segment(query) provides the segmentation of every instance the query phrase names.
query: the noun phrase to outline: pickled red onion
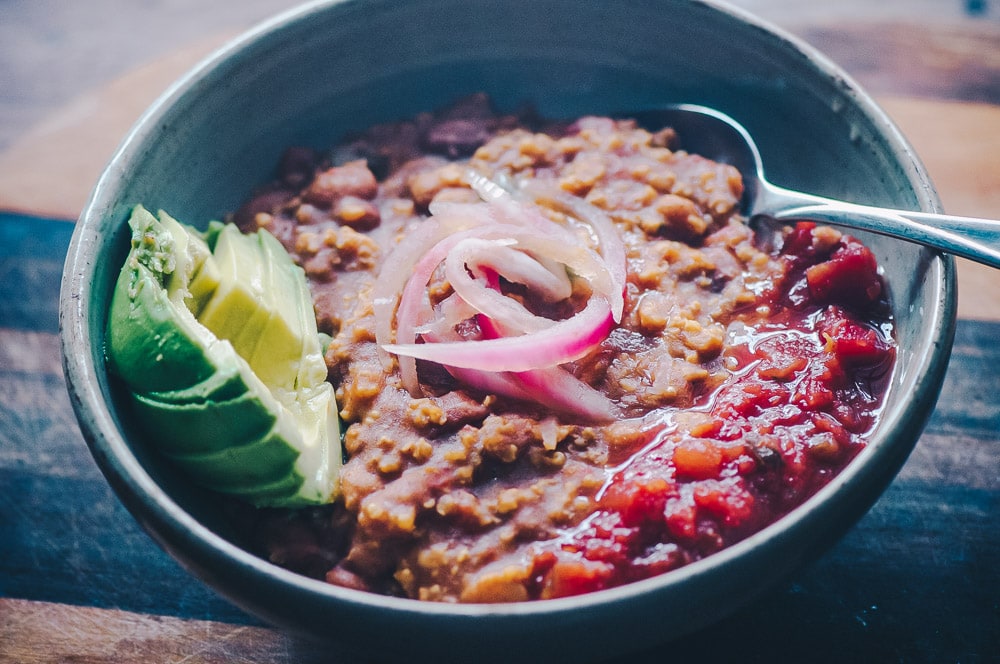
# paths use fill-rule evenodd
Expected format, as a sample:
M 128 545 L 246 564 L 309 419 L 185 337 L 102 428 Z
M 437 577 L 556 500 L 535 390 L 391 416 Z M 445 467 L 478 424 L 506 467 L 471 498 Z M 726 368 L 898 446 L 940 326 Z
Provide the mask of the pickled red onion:
M 520 394 L 530 394 L 535 402 L 559 412 L 576 414 L 594 422 L 609 421 L 614 418 L 615 408 L 606 396 L 577 378 L 564 368 L 559 366 L 514 373 L 490 374 L 483 372 L 475 372 L 492 376 L 503 376 L 505 380 L 495 386 L 496 393 L 516 398 L 524 399 Z M 492 339 L 504 336 L 502 330 L 493 319 L 480 315 L 478 321 L 485 338 Z M 498 282 L 492 280 L 491 287 L 498 288 Z M 446 367 L 454 376 L 454 369 Z
M 607 422 L 615 419 L 616 413 L 613 404 L 602 394 L 560 367 L 541 369 L 521 373 L 491 372 L 445 366 L 446 370 L 457 380 L 475 389 L 524 401 L 532 402 L 557 412 L 574 414 L 592 422 Z
M 613 325 L 610 305 L 604 297 L 595 296 L 590 298 L 585 308 L 570 318 L 553 323 L 550 327 L 533 333 L 492 339 L 420 344 L 387 344 L 384 350 L 398 355 L 435 362 L 444 365 L 488 371 L 523 371 L 554 366 L 580 359 L 600 344 L 609 333 Z
M 575 414 L 593 422 L 612 421 L 616 415 L 614 405 L 601 393 L 574 376 L 570 372 L 559 366 L 523 372 L 497 372 L 476 370 L 444 365 L 445 369 L 457 380 L 474 389 L 515 399 L 532 402 L 557 412 Z M 486 319 L 483 325 L 489 338 L 495 338 L 496 329 L 489 324 L 493 321 Z M 431 336 L 436 344 L 442 341 L 441 337 Z
M 525 197 L 577 219 L 590 227 L 597 241 L 601 255 L 608 261 L 608 266 L 619 295 L 612 299 L 615 322 L 620 322 L 623 309 L 627 267 L 624 245 L 611 219 L 604 211 L 585 200 L 569 194 L 555 186 L 543 184 L 537 181 L 528 181 L 519 191 L 514 183 L 507 180 L 492 180 L 474 169 L 469 168 L 465 178 L 483 200 L 505 203 L 517 196 Z
M 616 322 L 620 322 L 624 306 L 624 296 L 626 284 L 626 256 L 624 244 L 616 229 L 612 220 L 600 209 L 588 202 L 554 187 L 547 187 L 535 181 L 525 185 L 524 192 L 541 204 L 546 205 L 575 218 L 591 227 L 598 242 L 599 252 L 606 262 L 615 288 L 612 304 Z
M 435 306 L 433 319 L 416 327 L 414 332 L 429 341 L 428 335 L 435 335 L 439 336 L 453 330 L 456 326 L 464 321 L 477 316 L 478 312 L 457 294 L 452 294 Z
M 410 231 L 387 260 L 375 288 L 376 339 L 381 353 L 397 355 L 403 387 L 418 397 L 421 393 L 415 362 L 419 359 L 440 364 L 458 380 L 474 388 L 522 400 L 527 399 L 557 411 L 575 413 L 593 421 L 613 419 L 614 405 L 602 394 L 560 366 L 588 355 L 603 341 L 622 314 L 624 304 L 625 248 L 607 215 L 581 201 L 582 206 L 550 192 L 538 195 L 548 206 L 583 223 L 575 226 L 558 223 L 545 215 L 538 206 L 525 202 L 509 183 L 499 184 L 471 170 L 467 180 L 487 203 L 432 203 L 431 217 Z M 556 302 L 588 298 L 583 308 L 561 321 L 532 313 L 521 300 L 501 291 L 500 279 L 519 285 L 541 301 Z M 427 288 L 437 272 L 455 292 L 436 304 L 432 303 Z M 458 335 L 455 329 L 465 321 L 478 322 Z M 587 239 L 584 227 L 589 227 L 591 239 Z M 395 343 L 391 340 L 395 318 Z M 598 250 L 590 248 L 595 238 Z
M 558 302 L 572 296 L 573 288 L 565 266 L 553 261 L 544 261 L 512 246 L 517 243 L 517 239 L 492 241 L 475 238 L 469 238 L 456 245 L 446 260 L 446 265 L 453 266 L 448 272 L 459 272 L 458 267 L 464 265 L 468 271 L 478 275 L 482 273 L 484 268 L 489 268 L 490 272 L 503 277 L 509 281 L 532 287 L 546 302 Z
M 426 324 L 432 310 L 426 291 L 426 287 L 435 271 L 457 244 L 465 239 L 474 238 L 500 240 L 518 237 L 522 244 L 537 234 L 519 226 L 497 223 L 491 226 L 472 227 L 446 236 L 428 249 L 415 265 L 409 266 L 405 264 L 397 265 L 391 262 L 393 253 L 386 263 L 392 268 L 386 281 L 393 282 L 398 280 L 398 271 L 408 278 L 398 299 L 396 315 L 396 343 L 405 345 L 416 342 L 416 330 L 418 326 Z M 384 307 L 375 309 L 376 325 L 376 340 L 381 350 L 389 352 L 388 346 L 391 338 L 391 309 Z M 399 359 L 401 377 L 404 388 L 414 395 L 419 393 L 415 364 L 411 358 L 404 356 Z M 564 249 L 565 245 L 554 243 L 553 251 Z M 580 258 L 580 269 L 585 271 L 587 262 Z M 547 238 L 535 237 L 536 242 L 542 242 Z M 431 233 L 430 237 L 438 237 Z
M 469 238 L 458 243 L 449 254 L 445 262 L 445 275 L 455 292 L 481 314 L 503 321 L 524 332 L 540 331 L 551 325 L 553 321 L 530 312 L 519 302 L 502 294 L 498 289 L 490 288 L 482 276 L 482 268 L 488 268 L 492 274 L 499 275 L 510 281 L 531 286 L 547 301 L 556 302 L 566 299 L 572 295 L 572 287 L 567 278 L 564 283 L 527 255 L 500 242 Z M 481 275 L 478 279 L 469 273 Z
M 489 207 L 465 204 L 445 203 L 431 206 L 432 217 L 411 223 L 403 231 L 404 238 L 389 255 L 384 264 L 388 269 L 383 269 L 374 285 L 373 294 L 373 306 L 375 317 L 375 333 L 383 366 L 389 371 L 391 362 L 389 355 L 382 350 L 381 346 L 391 341 L 393 314 L 399 301 L 401 291 L 409 279 L 413 268 L 429 250 L 442 240 L 456 233 L 479 227 L 490 227 L 499 222 Z
M 594 422 L 608 422 L 616 418 L 615 407 L 605 395 L 579 379 L 562 367 L 545 368 L 515 374 L 520 388 L 532 395 L 535 401 L 556 411 L 581 415 Z

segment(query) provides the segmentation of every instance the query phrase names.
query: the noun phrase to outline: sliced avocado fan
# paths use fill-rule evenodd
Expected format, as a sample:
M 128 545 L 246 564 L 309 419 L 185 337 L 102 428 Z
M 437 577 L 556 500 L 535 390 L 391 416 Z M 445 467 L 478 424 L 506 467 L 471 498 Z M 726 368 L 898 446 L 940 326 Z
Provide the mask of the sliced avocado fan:
M 162 211 L 156 216 L 136 205 L 128 222 L 132 230 L 131 250 L 120 273 L 111 302 L 107 330 L 107 356 L 110 369 L 120 377 L 130 392 L 136 416 L 149 439 L 196 483 L 260 506 L 298 506 L 327 503 L 336 498 L 342 454 L 336 403 L 327 373 L 306 278 L 278 241 L 266 231 L 243 235 L 234 225 L 214 222 L 204 234 L 179 222 Z

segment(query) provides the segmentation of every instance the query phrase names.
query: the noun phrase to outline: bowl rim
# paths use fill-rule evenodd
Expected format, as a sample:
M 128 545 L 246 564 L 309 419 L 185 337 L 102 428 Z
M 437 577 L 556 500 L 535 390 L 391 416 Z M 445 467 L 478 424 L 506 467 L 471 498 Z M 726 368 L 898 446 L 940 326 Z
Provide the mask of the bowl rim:
M 524 602 L 485 604 L 448 604 L 393 597 L 331 585 L 282 568 L 233 544 L 195 519 L 158 486 L 127 444 L 102 396 L 90 332 L 91 282 L 99 258 L 93 250 L 100 245 L 100 225 L 115 196 L 116 183 L 141 154 L 142 138 L 176 101 L 193 90 L 200 81 L 247 46 L 272 37 L 315 14 L 338 6 L 373 4 L 367 0 L 313 0 L 257 24 L 214 51 L 169 86 L 136 121 L 110 159 L 80 215 L 67 254 L 61 287 L 59 317 L 63 368 L 71 401 L 90 451 L 119 498 L 158 544 L 172 553 L 176 546 L 195 551 L 197 560 L 226 558 L 254 575 L 266 577 L 308 593 L 360 607 L 456 617 L 511 616 L 541 616 L 621 601 L 687 582 L 720 569 L 764 543 L 788 535 L 800 523 L 817 518 L 827 504 L 827 498 L 876 473 L 894 475 L 912 448 L 871 444 L 827 485 L 791 512 L 756 533 L 712 555 L 671 572 L 621 586 L 567 598 Z M 923 209 L 940 212 L 941 204 L 924 167 L 910 144 L 886 114 L 849 75 L 808 43 L 742 9 L 714 0 L 692 0 L 692 4 L 703 5 L 768 33 L 805 60 L 822 75 L 838 82 L 843 92 L 892 147 L 907 159 L 899 162 Z M 927 250 L 931 257 L 927 270 L 938 288 L 935 310 L 924 312 L 925 320 L 933 322 L 933 340 L 915 367 L 921 378 L 911 399 L 881 429 L 893 427 L 916 440 L 934 406 L 949 358 L 957 311 L 954 258 Z M 878 457 L 861 462 L 861 457 Z

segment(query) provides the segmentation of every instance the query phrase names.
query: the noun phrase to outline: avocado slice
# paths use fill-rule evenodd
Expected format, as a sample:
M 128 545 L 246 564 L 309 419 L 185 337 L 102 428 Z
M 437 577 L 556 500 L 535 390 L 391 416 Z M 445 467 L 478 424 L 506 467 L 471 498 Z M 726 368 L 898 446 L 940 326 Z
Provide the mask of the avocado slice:
M 292 295 L 275 302 L 270 317 L 261 333 L 260 342 L 248 360 L 262 378 L 287 390 L 295 390 L 297 386 L 315 384 L 326 377 L 320 378 L 319 372 L 326 372 L 325 362 L 317 361 L 323 357 L 319 334 L 305 336 L 297 333 L 308 323 L 302 316 L 307 316 L 315 323 L 315 313 L 312 306 L 312 300 L 302 268 L 289 261 L 280 261 L 280 256 L 285 253 L 283 246 L 272 235 L 260 235 L 260 247 L 269 268 L 267 278 L 273 292 L 284 292 Z M 312 372 L 307 376 L 301 372 Z
M 109 314 L 107 351 L 109 366 L 132 391 L 134 410 L 153 444 L 198 483 L 259 505 L 292 506 L 330 502 L 336 497 L 341 459 L 339 420 L 332 386 L 325 381 L 327 373 L 304 272 L 295 265 L 278 241 L 265 231 L 245 236 L 233 225 L 213 224 L 204 236 L 162 212 L 156 217 L 138 205 L 131 214 L 132 248 L 119 277 Z
M 201 404 L 207 402 L 224 402 L 245 394 L 250 388 L 237 362 L 217 357 L 218 353 L 212 351 L 220 351 L 227 354 L 236 353 L 230 345 L 217 344 L 208 350 L 210 355 L 217 356 L 210 359 L 218 369 L 206 379 L 188 388 L 178 390 L 151 392 L 145 394 L 149 399 L 165 404 Z
M 288 475 L 269 483 L 261 483 L 248 490 L 235 487 L 226 487 L 223 493 L 246 500 L 252 498 L 257 505 L 264 507 L 268 506 L 293 507 L 307 506 L 313 503 L 299 496 L 299 488 L 302 483 L 302 476 L 293 470 Z
M 198 318 L 205 306 L 221 283 L 221 276 L 216 261 L 212 259 L 203 261 L 200 267 L 193 275 L 188 285 L 188 291 L 189 295 L 186 301 L 187 308 Z
M 170 403 L 159 401 L 146 395 L 133 394 L 133 409 L 142 421 L 144 427 L 163 453 L 169 456 L 180 454 L 208 454 L 252 444 L 268 432 L 276 420 L 275 410 L 266 407 L 256 394 L 247 392 L 227 401 L 207 401 L 187 403 Z M 186 435 L 178 436 L 176 431 L 183 431 Z
M 111 300 L 106 346 L 110 367 L 133 389 L 141 392 L 182 390 L 205 380 L 217 369 L 207 353 L 219 340 L 199 324 L 183 303 L 187 293 L 176 276 L 194 267 L 197 262 L 189 250 L 197 245 L 177 242 L 178 236 L 186 240 L 189 234 L 169 217 L 161 221 L 139 206 L 129 220 L 132 231 L 131 250 L 119 275 Z
M 235 226 L 227 225 L 218 233 L 213 252 L 213 259 L 218 269 L 220 282 L 198 315 L 199 321 L 217 337 L 229 340 L 241 356 L 247 357 L 246 343 L 256 339 L 269 315 L 269 305 L 275 294 L 269 293 L 262 276 L 267 267 L 256 236 L 244 235 Z
M 246 446 L 224 448 L 212 454 L 168 455 L 174 463 L 184 468 L 193 479 L 205 484 L 209 484 L 217 491 L 225 493 L 229 489 L 236 492 L 253 490 L 262 485 L 266 485 L 282 479 L 295 472 L 294 465 L 297 453 L 285 443 L 281 432 L 273 432 Z
M 226 493 L 244 494 L 279 481 L 293 474 L 300 477 L 300 482 L 308 482 L 312 467 L 327 465 L 322 463 L 317 464 L 309 458 L 314 450 L 308 450 L 305 455 L 289 447 L 286 442 L 294 433 L 289 427 L 297 428 L 299 424 L 294 417 L 280 416 L 270 429 L 247 445 L 225 446 L 211 453 L 177 454 L 167 454 L 174 462 L 187 469 L 191 476 L 211 485 L 215 490 Z

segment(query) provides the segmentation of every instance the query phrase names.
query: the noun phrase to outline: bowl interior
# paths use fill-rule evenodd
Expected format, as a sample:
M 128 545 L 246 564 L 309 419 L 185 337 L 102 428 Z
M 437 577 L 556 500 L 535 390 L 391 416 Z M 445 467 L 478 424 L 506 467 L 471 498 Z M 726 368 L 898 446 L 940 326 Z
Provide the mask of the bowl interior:
M 953 265 L 930 251 L 878 236 L 864 236 L 883 266 L 892 291 L 900 353 L 883 420 L 871 446 L 840 478 L 790 518 L 698 569 L 591 600 L 580 600 L 573 618 L 561 602 L 528 609 L 425 609 L 300 582 L 228 546 L 208 531 L 237 540 L 213 502 L 183 482 L 143 446 L 103 363 L 103 330 L 110 293 L 128 246 L 125 220 L 134 203 L 167 210 L 180 219 L 200 225 L 233 209 L 270 174 L 282 150 L 293 143 L 327 148 L 343 135 L 374 123 L 438 108 L 466 94 L 484 90 L 506 111 L 530 103 L 545 116 L 564 117 L 638 109 L 666 102 L 690 102 L 714 107 L 742 121 L 759 143 L 770 178 L 778 184 L 858 202 L 934 210 L 939 205 L 919 162 L 891 123 L 864 94 L 821 56 L 737 12 L 710 3 L 656 0 L 610 3 L 599 0 L 514 0 L 474 3 L 462 0 L 351 0 L 311 4 L 270 22 L 230 45 L 168 91 L 134 128 L 104 174 L 82 216 L 67 262 L 62 314 L 67 377 L 83 429 L 97 459 L 126 504 L 168 550 L 232 599 L 276 622 L 314 632 L 323 620 L 268 605 L 231 585 L 251 578 L 300 603 L 304 594 L 337 616 L 336 603 L 353 604 L 352 623 L 361 632 L 380 633 L 365 621 L 389 608 L 426 628 L 428 620 L 449 617 L 452 631 L 463 617 L 507 616 L 496 637 L 535 630 L 525 617 L 540 612 L 561 616 L 569 627 L 603 604 L 617 604 L 618 617 L 589 637 L 575 639 L 577 651 L 602 653 L 598 640 L 612 633 L 644 643 L 629 622 L 635 607 L 685 599 L 686 608 L 672 608 L 673 625 L 654 638 L 665 638 L 722 615 L 711 599 L 723 591 L 749 596 L 778 576 L 778 571 L 763 573 L 754 582 L 734 582 L 741 569 L 769 567 L 765 557 L 781 552 L 793 565 L 820 547 L 819 519 L 832 519 L 842 530 L 869 507 L 909 453 L 938 393 L 950 345 L 955 308 Z M 217 561 L 237 558 L 230 573 L 219 572 Z

